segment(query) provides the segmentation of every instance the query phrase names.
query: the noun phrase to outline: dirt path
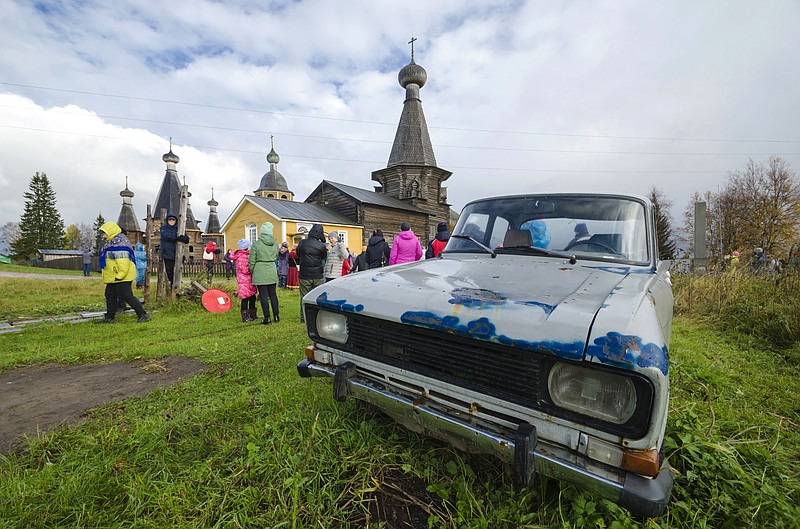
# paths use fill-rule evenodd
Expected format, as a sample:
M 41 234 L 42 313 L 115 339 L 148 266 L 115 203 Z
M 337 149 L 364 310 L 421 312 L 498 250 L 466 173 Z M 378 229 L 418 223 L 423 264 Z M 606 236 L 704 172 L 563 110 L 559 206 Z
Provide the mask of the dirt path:
M 206 370 L 206 365 L 194 359 L 182 357 L 167 357 L 160 360 L 144 360 L 129 362 L 77 365 L 47 365 L 16 369 L 0 373 L 0 453 L 6 454 L 18 447 L 24 436 L 35 436 L 38 431 L 47 431 L 61 424 L 74 424 L 85 418 L 85 412 L 93 407 L 134 396 L 141 396 L 158 387 L 170 386 Z

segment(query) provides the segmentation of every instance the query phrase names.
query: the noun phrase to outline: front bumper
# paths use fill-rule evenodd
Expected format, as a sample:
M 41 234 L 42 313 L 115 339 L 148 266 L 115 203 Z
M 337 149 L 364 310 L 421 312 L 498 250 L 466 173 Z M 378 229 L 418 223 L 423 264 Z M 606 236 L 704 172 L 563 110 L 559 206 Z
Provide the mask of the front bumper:
M 333 367 L 305 359 L 296 366 L 301 377 L 329 377 L 334 379 L 334 399 L 342 401 L 349 396 L 371 403 L 411 430 L 447 441 L 466 451 L 489 453 L 512 465 L 516 481 L 527 486 L 531 485 L 537 473 L 571 483 L 582 489 L 591 491 L 624 507 L 637 516 L 656 517 L 662 514 L 669 500 L 673 483 L 673 471 L 667 464 L 655 478 L 650 479 L 599 463 L 572 451 L 538 440 L 535 427 L 523 422 L 513 435 L 500 434 L 469 424 L 458 418 L 394 392 L 388 391 L 358 374 L 355 365 L 348 363 Z

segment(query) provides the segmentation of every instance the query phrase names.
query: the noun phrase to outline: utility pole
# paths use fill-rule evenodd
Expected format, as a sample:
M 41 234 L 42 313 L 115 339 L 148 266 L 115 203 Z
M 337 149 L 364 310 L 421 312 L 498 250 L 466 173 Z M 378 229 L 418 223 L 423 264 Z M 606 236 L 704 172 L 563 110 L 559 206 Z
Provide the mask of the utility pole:
M 146 228 L 145 233 L 146 234 L 145 241 L 146 265 L 144 279 L 144 303 L 147 304 L 150 298 L 150 283 L 151 267 L 153 262 L 152 257 L 152 248 L 151 237 L 153 230 L 153 222 L 151 205 L 147 204 Z
M 176 240 L 176 256 L 175 254 L 176 265 L 174 273 L 174 280 L 170 294 L 170 299 L 175 299 L 177 291 L 180 289 L 181 282 L 184 251 L 184 244 Z M 185 183 L 181 188 L 179 212 L 177 227 L 177 232 L 179 236 L 185 234 L 186 220 L 186 215 L 188 204 L 188 187 Z

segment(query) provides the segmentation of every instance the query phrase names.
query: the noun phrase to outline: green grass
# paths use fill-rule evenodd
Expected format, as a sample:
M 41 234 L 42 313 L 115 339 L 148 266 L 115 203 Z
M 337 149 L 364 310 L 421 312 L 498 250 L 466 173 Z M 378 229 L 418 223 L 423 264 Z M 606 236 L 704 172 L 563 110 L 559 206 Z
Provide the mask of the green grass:
M 105 309 L 104 285 L 98 276 L 92 278 L 69 280 L 0 277 L 0 321 L 14 321 L 45 316 L 61 315 L 83 311 L 96 311 Z M 139 296 L 140 291 L 133 291 Z
M 44 268 L 24 265 L 0 263 L 0 272 L 14 272 L 39 274 L 62 275 L 69 275 L 82 276 L 83 274 L 82 270 L 68 270 Z M 99 274 L 94 273 L 94 277 L 99 277 Z
M 671 351 L 671 407 L 665 455 L 677 470 L 676 486 L 667 513 L 659 520 L 637 521 L 613 504 L 552 480 L 541 479 L 533 488 L 514 488 L 504 467 L 490 458 L 467 456 L 447 446 L 409 432 L 352 400 L 335 403 L 329 379 L 299 379 L 295 367 L 308 341 L 299 319 L 297 292 L 280 291 L 281 323 L 268 326 L 241 323 L 237 309 L 223 314 L 207 313 L 193 300 L 183 299 L 157 307 L 152 321 L 140 326 L 127 314 L 115 325 L 41 323 L 0 338 L 0 370 L 42 362 L 83 363 L 181 355 L 201 359 L 212 369 L 181 384 L 92 410 L 84 423 L 29 440 L 26 451 L 0 460 L 0 527 L 292 527 L 387 527 L 370 518 L 370 507 L 381 490 L 388 491 L 390 474 L 422 480 L 433 499 L 429 527 L 598 527 L 795 527 L 800 515 L 800 410 L 797 405 L 800 377 L 795 347 L 777 350 L 755 337 L 698 323 L 684 315 L 675 320 Z M 52 280 L 41 280 L 43 291 L 30 295 L 28 311 L 35 297 L 50 291 L 46 307 L 73 307 L 76 291 L 61 292 Z M 102 304 L 102 284 L 80 295 Z M 1 278 L 0 289 L 16 288 Z M 11 304 L 2 311 L 25 312 Z
M 746 269 L 735 269 L 713 276 L 689 276 L 677 278 L 675 285 L 675 314 L 690 315 L 693 321 L 707 323 L 721 330 L 741 333 L 753 336 L 774 347 L 787 348 L 800 341 L 800 272 L 766 275 L 754 275 Z

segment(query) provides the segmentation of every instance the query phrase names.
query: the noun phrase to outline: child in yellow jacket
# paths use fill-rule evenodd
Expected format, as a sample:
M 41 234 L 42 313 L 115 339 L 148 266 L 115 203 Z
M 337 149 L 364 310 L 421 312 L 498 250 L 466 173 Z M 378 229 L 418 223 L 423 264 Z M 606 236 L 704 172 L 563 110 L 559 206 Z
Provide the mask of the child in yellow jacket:
M 102 278 L 105 284 L 106 312 L 104 318 L 95 321 L 95 323 L 114 323 L 119 299 L 127 303 L 135 310 L 138 317 L 137 323 L 143 323 L 149 321 L 150 317 L 139 300 L 132 294 L 132 283 L 136 278 L 135 256 L 133 247 L 127 237 L 122 233 L 122 229 L 114 222 L 107 222 L 98 229 L 105 240 L 99 255 L 99 262 Z

